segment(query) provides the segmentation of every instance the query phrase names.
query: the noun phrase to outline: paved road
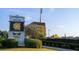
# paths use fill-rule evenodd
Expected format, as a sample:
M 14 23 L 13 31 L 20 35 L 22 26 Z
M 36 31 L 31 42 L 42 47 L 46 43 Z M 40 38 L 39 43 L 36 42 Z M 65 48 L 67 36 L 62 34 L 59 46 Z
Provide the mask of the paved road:
M 45 46 L 42 47 L 44 48 L 53 49 L 57 51 L 73 51 L 75 50 L 67 49 L 55 47 Z

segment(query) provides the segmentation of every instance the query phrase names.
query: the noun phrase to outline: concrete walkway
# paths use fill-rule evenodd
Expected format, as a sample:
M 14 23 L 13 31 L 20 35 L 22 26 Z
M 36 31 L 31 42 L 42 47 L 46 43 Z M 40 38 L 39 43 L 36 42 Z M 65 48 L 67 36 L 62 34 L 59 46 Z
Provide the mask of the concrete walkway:
M 73 51 L 75 50 L 67 49 L 55 47 L 45 46 L 42 47 L 45 48 L 46 48 L 58 51 Z

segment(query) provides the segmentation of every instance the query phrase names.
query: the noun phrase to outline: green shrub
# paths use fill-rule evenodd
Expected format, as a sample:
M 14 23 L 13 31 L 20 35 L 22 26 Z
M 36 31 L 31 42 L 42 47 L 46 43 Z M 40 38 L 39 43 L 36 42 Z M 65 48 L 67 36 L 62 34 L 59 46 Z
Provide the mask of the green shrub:
M 25 47 L 32 48 L 42 48 L 42 42 L 40 40 L 36 39 L 25 39 Z
M 2 43 L 0 41 L 0 48 L 2 48 Z
M 3 40 L 2 44 L 3 48 L 13 48 L 18 46 L 18 43 L 15 38 L 8 38 L 10 39 Z
M 2 48 L 2 43 L 4 39 L 5 38 L 0 37 L 0 48 Z

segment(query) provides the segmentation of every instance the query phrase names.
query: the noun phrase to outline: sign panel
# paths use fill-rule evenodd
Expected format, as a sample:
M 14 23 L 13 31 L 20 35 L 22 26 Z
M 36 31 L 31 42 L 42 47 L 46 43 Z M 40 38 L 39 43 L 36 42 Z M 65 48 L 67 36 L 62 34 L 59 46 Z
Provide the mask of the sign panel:
M 10 31 L 24 31 L 24 22 L 10 22 Z

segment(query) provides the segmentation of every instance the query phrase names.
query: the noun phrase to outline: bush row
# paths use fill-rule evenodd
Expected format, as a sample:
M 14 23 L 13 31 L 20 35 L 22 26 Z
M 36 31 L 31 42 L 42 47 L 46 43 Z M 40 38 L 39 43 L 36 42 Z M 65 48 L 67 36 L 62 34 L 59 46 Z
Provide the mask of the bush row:
M 43 41 L 43 45 L 48 46 L 55 47 L 64 48 L 68 49 L 79 50 L 79 43 L 69 43 L 58 41 L 60 42 L 56 41 L 51 40 L 53 41 L 47 40 L 43 40 L 42 43 Z
M 8 38 L 10 39 L 0 40 L 0 48 L 14 48 L 18 47 L 18 43 L 16 39 L 14 38 Z M 25 42 L 25 47 L 30 48 L 41 48 L 42 47 L 42 43 L 41 40 L 37 39 L 25 39 L 24 44 Z
M 42 42 L 38 39 L 26 39 L 25 42 L 25 47 L 30 48 L 42 48 Z
M 14 48 L 18 46 L 18 43 L 15 38 L 8 38 L 10 39 L 0 40 L 0 47 L 3 48 Z

